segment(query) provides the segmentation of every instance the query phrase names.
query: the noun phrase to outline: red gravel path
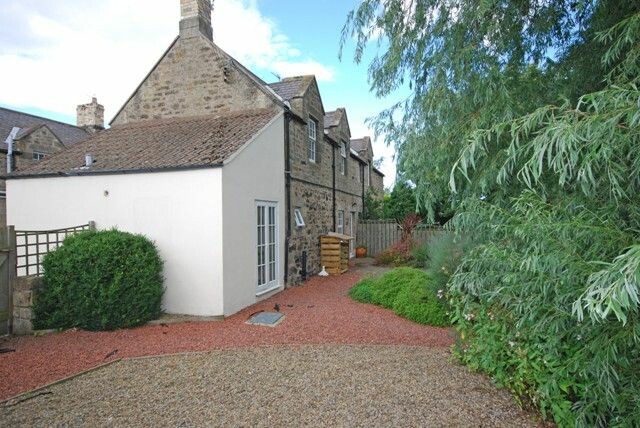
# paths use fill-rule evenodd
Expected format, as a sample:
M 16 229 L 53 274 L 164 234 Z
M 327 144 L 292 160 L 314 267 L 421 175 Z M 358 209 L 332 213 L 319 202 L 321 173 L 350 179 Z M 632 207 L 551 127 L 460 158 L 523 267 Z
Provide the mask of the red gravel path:
M 85 370 L 115 358 L 246 347 L 265 345 L 297 344 L 393 344 L 431 346 L 448 346 L 453 344 L 449 329 L 422 326 L 396 316 L 393 312 L 376 306 L 354 302 L 346 294 L 360 276 L 354 272 L 337 277 L 324 278 L 314 277 L 303 286 L 290 289 L 244 310 L 223 321 L 171 324 L 167 326 L 145 326 L 135 329 L 96 333 L 81 331 L 71 331 L 39 337 L 16 337 L 2 344 L 4 348 L 14 348 L 17 352 L 0 354 L 0 400 Z M 276 302 L 287 317 L 275 328 L 245 325 L 249 315 L 260 310 L 272 310 Z M 117 353 L 108 358 L 104 357 L 117 349 Z

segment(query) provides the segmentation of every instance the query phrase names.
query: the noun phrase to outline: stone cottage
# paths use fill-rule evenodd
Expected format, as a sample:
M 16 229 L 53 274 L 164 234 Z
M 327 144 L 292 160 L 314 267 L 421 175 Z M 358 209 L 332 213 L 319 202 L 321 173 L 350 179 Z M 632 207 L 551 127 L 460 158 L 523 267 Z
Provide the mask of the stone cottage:
M 57 228 L 94 220 L 98 228 L 114 227 L 148 236 L 155 241 L 164 260 L 166 292 L 163 304 L 166 312 L 210 316 L 227 316 L 276 292 L 288 284 L 295 284 L 320 271 L 319 236 L 334 231 L 354 235 L 366 190 L 375 185 L 382 194 L 382 182 L 369 179 L 371 172 L 383 176 L 373 168 L 371 146 L 353 146 L 346 109 L 326 111 L 314 76 L 290 77 L 269 85 L 217 46 L 212 40 L 211 3 L 207 0 L 181 0 L 180 34 L 116 114 L 110 128 L 23 171 L 14 172 L 8 179 L 8 221 L 22 229 Z M 46 218 L 36 213 L 45 207 L 56 214 Z M 28 199 L 36 193 L 48 196 L 34 203 Z
M 92 103 L 77 106 L 77 126 L 5 108 L 0 107 L 0 138 L 3 144 L 0 150 L 1 156 L 0 166 L 3 172 L 10 173 L 28 168 L 46 157 L 80 141 L 87 138 L 92 134 L 104 128 L 104 107 L 93 98 Z M 4 180 L 0 180 L 0 227 L 6 226 L 6 188 Z

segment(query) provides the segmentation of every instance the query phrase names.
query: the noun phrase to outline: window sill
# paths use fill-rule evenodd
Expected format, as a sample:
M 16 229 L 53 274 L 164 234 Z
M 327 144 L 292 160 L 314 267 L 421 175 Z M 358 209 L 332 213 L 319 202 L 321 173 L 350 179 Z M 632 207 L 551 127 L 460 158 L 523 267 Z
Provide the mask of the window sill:
M 282 286 L 278 284 L 264 290 L 257 293 L 256 292 L 256 297 L 260 297 L 264 295 L 272 292 L 278 289 L 282 288 Z

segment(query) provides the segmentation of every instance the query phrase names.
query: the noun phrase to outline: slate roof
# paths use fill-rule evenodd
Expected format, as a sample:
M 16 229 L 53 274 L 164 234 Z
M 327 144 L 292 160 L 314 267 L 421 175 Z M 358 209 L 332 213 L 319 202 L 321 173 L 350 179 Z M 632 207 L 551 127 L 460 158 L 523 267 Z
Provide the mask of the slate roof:
M 311 75 L 304 76 L 300 76 L 285 78 L 278 82 L 268 84 L 268 86 L 282 98 L 285 100 L 290 100 L 297 97 L 302 97 L 313 80 L 315 76 Z
M 0 144 L 4 144 L 13 127 L 19 127 L 22 131 L 17 135 L 20 137 L 25 135 L 29 132 L 44 124 L 53 132 L 64 145 L 72 145 L 87 138 L 90 134 L 82 128 L 72 125 L 49 119 L 1 107 L 0 108 Z
M 11 173 L 8 178 L 29 176 L 104 173 L 141 172 L 168 169 L 182 169 L 220 166 L 261 130 L 279 113 L 275 110 L 261 109 L 223 115 L 160 119 L 116 125 L 62 151 L 48 157 L 29 168 Z M 91 154 L 95 163 L 89 168 L 82 168 L 86 154 Z
M 339 125 L 340 116 L 340 112 L 337 110 L 335 111 L 327 112 L 324 117 L 324 127 L 327 128 L 335 127 Z
M 361 152 L 367 150 L 368 146 L 370 143 L 370 138 L 368 137 L 363 137 L 365 138 L 356 139 L 352 139 L 351 142 L 351 147 L 358 152 Z

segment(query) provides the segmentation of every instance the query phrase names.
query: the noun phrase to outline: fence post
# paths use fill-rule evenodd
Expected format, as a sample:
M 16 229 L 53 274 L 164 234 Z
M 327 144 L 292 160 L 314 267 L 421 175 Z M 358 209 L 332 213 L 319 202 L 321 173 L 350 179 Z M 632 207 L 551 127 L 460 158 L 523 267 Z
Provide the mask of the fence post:
M 95 231 L 96 229 L 96 225 L 95 221 L 89 221 L 88 224 L 89 230 Z
M 7 226 L 6 231 L 6 246 L 8 251 L 7 266 L 8 272 L 7 274 L 8 286 L 9 310 L 8 331 L 13 333 L 13 291 L 17 275 L 17 255 L 15 226 Z

